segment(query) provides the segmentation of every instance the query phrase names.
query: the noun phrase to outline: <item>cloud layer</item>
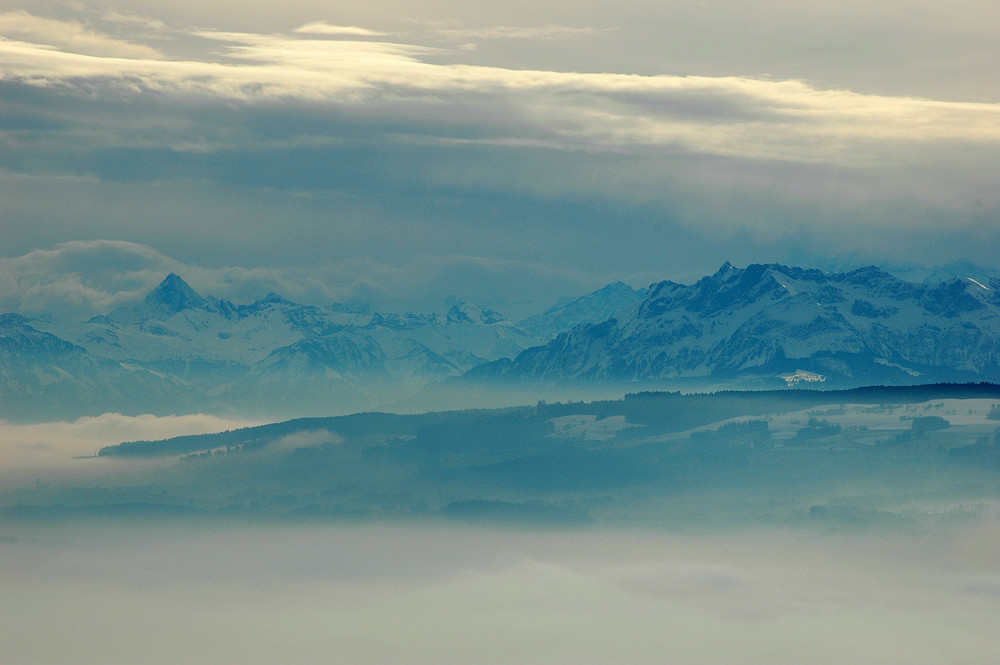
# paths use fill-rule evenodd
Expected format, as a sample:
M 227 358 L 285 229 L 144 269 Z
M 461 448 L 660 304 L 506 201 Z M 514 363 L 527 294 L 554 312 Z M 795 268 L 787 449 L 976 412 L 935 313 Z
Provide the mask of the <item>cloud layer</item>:
M 578 294 L 618 278 L 640 285 L 666 277 L 685 281 L 711 271 L 724 261 L 814 263 L 997 261 L 991 249 L 1000 241 L 1000 188 L 995 187 L 1000 143 L 1000 106 L 989 94 L 958 94 L 948 81 L 976 91 L 977 57 L 989 63 L 997 54 L 981 28 L 996 9 L 974 6 L 948 16 L 931 4 L 893 24 L 892 7 L 733 4 L 725 10 L 638 8 L 609 17 L 598 4 L 583 2 L 572 15 L 553 7 L 513 7 L 506 22 L 485 6 L 431 3 L 414 16 L 389 0 L 373 9 L 346 2 L 335 18 L 300 4 L 232 12 L 225 3 L 181 3 L 171 8 L 16 7 L 0 15 L 0 248 L 10 258 L 69 242 L 111 240 L 143 244 L 189 265 L 217 270 L 234 265 L 271 270 L 265 281 L 290 268 L 310 267 L 311 293 L 342 300 L 370 291 L 385 299 L 423 298 L 412 288 L 464 264 L 471 281 L 491 286 L 502 300 L 547 305 L 567 287 Z M 877 85 L 860 74 L 877 66 L 891 70 L 893 59 L 876 51 L 870 30 L 883 37 L 886 49 L 913 56 L 923 34 L 941 59 L 918 81 L 895 65 L 900 85 Z M 718 39 L 713 60 L 684 28 Z M 519 273 L 537 280 L 536 293 L 524 294 Z M 731 18 L 758 38 L 754 52 Z M 855 45 L 868 60 L 856 63 Z
M 1000 587 L 996 562 L 980 553 L 996 550 L 996 528 L 971 528 L 946 539 L 873 536 L 842 539 L 763 533 L 684 537 L 636 533 L 553 533 L 376 526 L 364 528 L 147 528 L 132 526 L 63 530 L 58 539 L 32 537 L 5 544 L 0 573 L 6 591 L 0 612 L 9 630 L 0 646 L 5 657 L 20 663 L 163 663 L 194 659 L 199 662 L 290 663 L 663 663 L 694 665 L 725 662 L 776 665 L 786 664 L 992 662 L 1000 655 L 993 634 Z M 105 639 L 113 625 L 116 639 Z
M 141 244 L 124 241 L 95 240 L 64 242 L 52 248 L 35 250 L 24 255 L 0 259 L 0 311 L 78 323 L 121 306 L 138 303 L 171 272 L 181 275 L 197 292 L 245 305 L 273 292 L 299 303 L 324 305 L 336 302 L 383 311 L 444 312 L 456 299 L 482 300 L 503 307 L 504 313 L 517 319 L 550 307 L 560 295 L 581 293 L 593 283 L 612 282 L 614 275 L 550 267 L 538 262 L 492 259 L 463 255 L 413 256 L 400 263 L 360 259 L 286 267 L 201 266 L 180 261 Z
M 64 478 L 78 478 L 88 474 L 104 475 L 122 472 L 121 465 L 108 464 L 107 460 L 79 459 L 92 457 L 103 447 L 126 441 L 155 440 L 177 436 L 223 431 L 258 424 L 254 422 L 230 420 L 202 414 L 160 417 L 151 415 L 129 416 L 113 413 L 83 417 L 71 422 L 53 422 L 34 424 L 13 424 L 0 420 L 0 480 L 7 489 L 22 484 L 32 484 L 39 478 L 48 483 Z
M 62 50 L 43 43 L 6 39 L 0 42 L 5 79 L 84 92 L 99 87 L 107 95 L 165 94 L 215 97 L 249 103 L 294 99 L 350 108 L 392 109 L 402 123 L 420 121 L 451 106 L 486 109 L 502 98 L 505 114 L 490 142 L 522 144 L 526 141 L 561 148 L 595 149 L 668 148 L 706 154 L 857 165 L 891 162 L 899 149 L 934 147 L 942 142 L 996 145 L 1000 140 L 1000 106 L 864 94 L 844 90 L 820 88 L 804 81 L 737 77 L 601 74 L 514 69 L 428 61 L 438 50 L 414 44 L 350 39 L 382 34 L 362 28 L 313 23 L 295 29 L 296 36 L 200 30 L 194 36 L 219 42 L 220 48 L 211 59 L 193 60 L 162 59 L 157 52 L 133 53 L 111 38 L 87 37 L 115 52 L 93 55 L 74 48 L 86 33 L 83 26 L 37 18 L 22 12 L 0 16 L 0 27 L 10 34 L 37 37 L 39 33 L 64 34 Z

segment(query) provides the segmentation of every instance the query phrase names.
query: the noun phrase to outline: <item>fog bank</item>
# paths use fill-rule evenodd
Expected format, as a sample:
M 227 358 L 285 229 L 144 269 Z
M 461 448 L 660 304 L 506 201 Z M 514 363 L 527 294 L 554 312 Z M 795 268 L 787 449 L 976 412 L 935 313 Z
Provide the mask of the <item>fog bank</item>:
M 324 663 L 745 663 L 752 664 L 997 662 L 1000 656 L 994 620 L 1000 610 L 1000 526 L 995 523 L 949 532 L 902 538 L 874 536 L 838 538 L 780 532 L 747 532 L 720 536 L 685 536 L 632 532 L 548 532 L 430 527 L 139 527 L 111 524 L 48 529 L 1 524 L 0 585 L 1 661 L 22 663 Z
M 96 455 L 100 448 L 126 441 L 155 440 L 177 436 L 221 431 L 258 424 L 252 421 L 226 419 L 204 414 L 160 416 L 150 415 L 128 416 L 116 413 L 107 413 L 97 416 L 85 416 L 72 421 L 61 421 L 31 424 L 16 424 L 0 419 L 0 484 L 7 489 L 20 485 L 33 483 L 38 479 L 44 481 L 88 474 L 106 474 L 121 471 L 120 465 L 108 464 L 106 460 L 77 459 Z

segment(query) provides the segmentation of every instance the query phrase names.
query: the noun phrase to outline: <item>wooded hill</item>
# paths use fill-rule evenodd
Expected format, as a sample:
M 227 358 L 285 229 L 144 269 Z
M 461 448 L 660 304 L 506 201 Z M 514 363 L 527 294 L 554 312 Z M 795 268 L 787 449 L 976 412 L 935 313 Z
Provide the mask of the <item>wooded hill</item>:
M 354 520 L 419 518 L 500 521 L 528 524 L 650 524 L 680 528 L 723 526 L 816 524 L 841 528 L 918 528 L 930 521 L 968 520 L 980 516 L 1000 499 L 1000 386 L 988 384 L 875 387 L 836 391 L 795 390 L 704 394 L 638 393 L 615 401 L 556 403 L 514 408 L 405 415 L 369 413 L 333 418 L 308 418 L 214 434 L 121 444 L 100 450 L 108 465 L 133 460 L 119 472 L 83 482 L 47 485 L 0 494 L 7 517 L 180 514 L 222 518 Z

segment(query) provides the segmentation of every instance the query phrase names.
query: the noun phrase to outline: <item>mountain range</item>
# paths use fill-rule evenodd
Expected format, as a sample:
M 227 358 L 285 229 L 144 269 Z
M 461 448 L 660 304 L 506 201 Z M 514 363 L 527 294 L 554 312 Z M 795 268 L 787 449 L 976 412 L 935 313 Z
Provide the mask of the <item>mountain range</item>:
M 412 394 L 431 382 L 458 375 L 483 363 L 513 355 L 547 340 L 546 334 L 586 321 L 603 319 L 644 294 L 621 283 L 556 307 L 521 326 L 493 309 L 470 302 L 457 302 L 444 314 L 384 313 L 336 304 L 323 307 L 294 303 L 272 292 L 247 305 L 200 294 L 173 272 L 140 301 L 78 323 L 57 317 L 30 319 L 13 313 L 0 316 L 0 417 L 23 419 L 65 417 L 105 411 L 170 413 L 204 411 L 225 414 L 298 415 L 370 408 Z
M 837 274 L 773 264 L 738 268 L 726 263 L 714 274 L 689 285 L 665 281 L 650 286 L 646 298 L 604 321 L 580 324 L 540 346 L 527 349 L 512 359 L 503 359 L 474 368 L 467 377 L 479 381 L 616 382 L 631 384 L 675 379 L 756 380 L 767 386 L 779 383 L 826 382 L 842 385 L 978 380 L 996 381 L 1000 376 L 1000 280 L 993 278 L 987 285 L 971 278 L 954 278 L 928 285 L 905 282 L 873 266 Z
M 753 387 L 780 387 L 805 383 L 830 387 L 958 381 L 1000 381 L 1000 281 L 959 278 L 924 284 L 905 282 L 875 267 L 836 273 L 771 264 L 737 268 L 728 263 L 690 286 L 666 280 L 639 291 L 619 282 L 516 323 L 490 307 L 461 301 L 442 314 L 389 313 L 336 304 L 321 307 L 296 303 L 272 293 L 246 305 L 200 294 L 176 274 L 170 274 L 141 301 L 77 323 L 56 317 L 30 319 L 15 313 L 0 315 L 0 417 L 22 420 L 61 418 L 109 411 L 167 413 L 201 412 L 276 417 L 344 412 L 381 407 L 429 390 L 466 392 L 500 386 L 623 385 L 636 388 L 702 384 Z

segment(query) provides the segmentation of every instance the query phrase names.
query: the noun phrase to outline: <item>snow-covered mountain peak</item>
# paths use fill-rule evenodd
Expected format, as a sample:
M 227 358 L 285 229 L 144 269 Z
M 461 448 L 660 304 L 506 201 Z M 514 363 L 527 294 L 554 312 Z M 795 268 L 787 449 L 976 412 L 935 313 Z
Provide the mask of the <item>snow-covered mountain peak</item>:
M 175 273 L 170 273 L 163 281 L 148 294 L 144 300 L 144 304 L 158 309 L 165 313 L 173 314 L 188 309 L 201 309 L 209 302 L 193 289 L 179 276 Z
M 629 297 L 634 297 L 635 291 L 631 286 L 621 281 L 610 283 L 598 290 L 580 299 L 583 300 L 592 300 L 617 296 L 627 295 Z
M 957 278 L 931 285 L 905 282 L 874 266 L 835 274 L 777 264 L 753 264 L 741 269 L 727 263 L 718 271 L 689 286 L 670 282 L 655 283 L 644 301 L 602 324 L 583 324 L 542 346 L 524 351 L 512 361 L 477 370 L 477 375 L 579 381 L 601 380 L 652 381 L 676 377 L 728 377 L 755 375 L 772 379 L 788 371 L 803 369 L 843 381 L 857 381 L 861 377 L 882 380 L 907 380 L 917 375 L 949 380 L 956 376 L 987 378 L 1000 377 L 1000 294 L 981 283 Z
M 719 269 L 715 272 L 714 277 L 723 280 L 727 279 L 739 270 L 728 261 L 725 261 Z
M 0 338 L 13 338 L 19 336 L 32 334 L 35 330 L 30 325 L 28 321 L 25 317 L 18 314 L 10 313 L 0 314 Z
M 927 289 L 922 298 L 921 303 L 925 309 L 933 314 L 953 319 L 963 313 L 974 312 L 984 309 L 991 298 L 992 293 L 977 286 L 966 280 L 958 278 L 953 278 L 947 281 L 936 284 Z
M 677 379 L 770 381 L 781 385 L 805 371 L 844 384 L 921 380 L 997 380 L 1000 370 L 1000 278 L 956 276 L 930 285 L 904 281 L 874 266 L 838 273 L 773 264 L 753 264 L 741 269 L 727 262 L 716 272 L 690 285 L 664 281 L 638 291 L 619 281 L 517 323 L 476 301 L 451 301 L 447 314 L 397 314 L 344 306 L 299 304 L 272 293 L 250 304 L 237 304 L 195 292 L 178 274 L 170 274 L 140 302 L 80 324 L 0 315 L 0 361 L 1 408 L 15 404 L 23 412 L 70 401 L 117 409 L 134 399 L 153 400 L 165 409 L 213 404 L 223 407 L 269 408 L 277 403 L 300 409 L 322 409 L 337 399 L 360 409 L 376 387 L 401 396 L 434 381 L 472 370 L 482 379 L 652 382 Z
M 452 306 L 447 313 L 447 321 L 450 323 L 469 323 L 487 325 L 491 325 L 507 321 L 506 317 L 494 310 L 489 309 L 468 301 L 462 301 Z
M 257 303 L 264 304 L 291 304 L 291 302 L 282 296 L 272 291 L 267 293 L 264 297 L 258 300 Z
M 161 283 L 148 293 L 142 302 L 136 305 L 120 307 L 107 314 L 108 318 L 118 323 L 133 324 L 140 322 L 154 320 L 164 321 L 183 311 L 211 309 L 211 303 L 187 284 L 181 277 L 171 272 Z
M 743 270 L 732 266 L 713 275 L 701 279 L 693 287 L 693 293 L 685 297 L 687 310 L 702 316 L 710 315 L 747 302 L 757 300 L 769 295 L 779 298 L 789 292 L 787 279 L 780 279 L 773 273 L 778 273 L 787 278 L 793 277 L 788 269 L 779 265 L 751 264 Z
M 842 274 L 843 280 L 846 283 L 860 286 L 875 287 L 889 283 L 902 283 L 901 280 L 877 266 L 871 265 L 852 270 Z

